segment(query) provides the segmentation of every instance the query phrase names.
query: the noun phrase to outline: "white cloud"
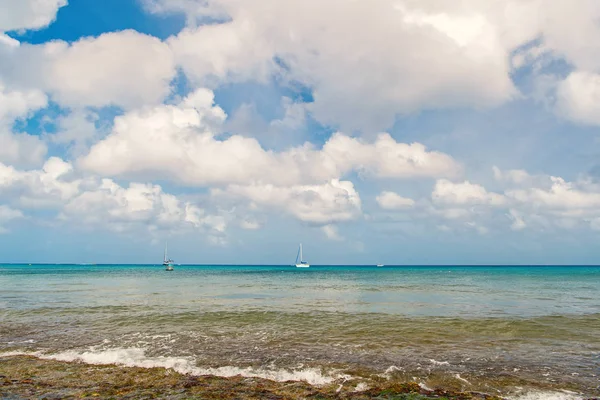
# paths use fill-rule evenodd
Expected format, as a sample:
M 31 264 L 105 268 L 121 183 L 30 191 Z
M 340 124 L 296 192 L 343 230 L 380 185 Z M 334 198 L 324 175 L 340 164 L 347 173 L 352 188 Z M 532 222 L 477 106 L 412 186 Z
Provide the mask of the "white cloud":
M 15 134 L 7 131 L 3 131 L 0 126 L 0 163 L 6 163 L 18 166 L 37 166 L 42 163 L 47 151 L 46 145 L 36 136 L 29 135 L 24 133 L 19 134 Z
M 403 197 L 393 192 L 385 191 L 375 198 L 380 208 L 387 210 L 403 210 L 411 208 L 415 206 L 415 201 L 409 198 Z
M 519 212 L 513 209 L 510 209 L 508 214 L 507 214 L 509 218 L 512 222 L 511 227 L 511 229 L 516 231 L 526 229 L 527 225 Z
M 568 182 L 559 177 L 551 177 L 552 184 L 550 188 L 535 188 L 510 190 L 505 193 L 508 197 L 520 203 L 558 215 L 569 217 L 584 217 L 592 215 L 600 215 L 600 191 L 597 186 L 586 182 Z
M 494 178 L 498 181 L 505 181 L 510 183 L 519 184 L 523 184 L 531 181 L 531 177 L 527 171 L 523 170 L 513 170 L 503 171 L 499 168 L 497 166 L 493 166 Z
M 371 144 L 339 133 L 332 136 L 324 146 L 322 151 L 327 158 L 325 164 L 333 162 L 338 170 L 342 172 L 353 170 L 379 178 L 404 178 L 427 177 L 456 177 L 462 173 L 462 166 L 451 157 L 443 153 L 427 150 L 425 146 L 419 143 L 406 144 L 397 142 L 387 133 L 379 134 L 376 140 Z
M 40 165 L 46 153 L 47 149 L 44 143 L 36 136 L 29 135 L 25 133 L 13 134 L 13 125 L 16 120 L 30 116 L 33 112 L 47 106 L 47 98 L 41 91 L 35 90 L 26 90 L 22 91 L 8 90 L 0 80 L 0 163 L 7 163 L 19 166 L 35 166 Z
M 67 146 L 70 155 L 79 156 L 89 151 L 90 145 L 98 139 L 99 133 L 96 127 L 96 123 L 99 119 L 99 115 L 92 111 L 81 109 L 74 109 L 67 115 L 56 118 L 57 131 L 46 136 L 49 141 L 59 144 Z
M 261 223 L 255 220 L 249 219 L 243 219 L 239 224 L 242 229 L 249 230 L 257 230 L 261 228 L 262 227 Z
M 454 183 L 445 179 L 441 179 L 436 182 L 432 197 L 433 202 L 440 205 L 459 206 L 479 205 L 502 206 L 507 202 L 504 196 L 494 193 L 489 192 L 482 186 L 465 181 L 461 183 Z
M 589 125 L 600 125 L 600 74 L 592 73 L 581 71 L 577 71 L 572 73 L 563 81 L 558 85 L 557 92 L 557 107 L 559 113 L 572 120 L 579 123 Z
M 80 108 L 86 106 L 101 107 L 111 105 L 120 106 L 128 109 L 144 105 L 161 103 L 170 92 L 170 84 L 176 73 L 176 66 L 171 51 L 167 45 L 156 38 L 130 30 L 106 33 L 94 38 L 83 38 L 71 44 L 61 41 L 54 41 L 39 45 L 24 44 L 19 47 L 3 52 L 4 61 L 0 68 L 0 73 L 14 88 L 37 88 L 50 93 L 61 105 Z
M 72 165 L 56 157 L 50 157 L 40 170 L 20 171 L 11 166 L 0 163 L 0 197 L 5 201 L 11 201 L 20 207 L 31 208 L 60 208 L 67 201 L 79 193 L 82 180 L 72 178 Z
M 67 0 L 0 0 L 0 10 L 3 10 L 0 14 L 0 32 L 5 31 L 35 29 L 39 29 L 47 26 L 56 19 L 56 14 L 59 8 L 67 5 Z
M 231 113 L 222 130 L 246 137 L 252 137 L 258 140 L 263 147 L 275 150 L 288 148 L 294 145 L 300 145 L 304 142 L 308 132 L 307 123 L 307 105 L 304 103 L 293 102 L 293 100 L 287 97 L 282 97 L 281 103 L 284 113 L 281 117 L 268 121 L 261 117 L 255 103 L 244 103 Z
M 576 181 L 570 182 L 560 177 L 544 175 L 532 175 L 522 170 L 502 171 L 496 167 L 494 171 L 496 178 L 508 184 L 507 188 L 504 193 L 508 210 L 506 215 L 512 223 L 511 229 L 516 230 L 531 229 L 548 230 L 552 228 L 571 229 L 587 226 L 594 229 L 599 226 L 597 222 L 600 217 L 600 185 L 588 180 L 581 179 Z
M 397 142 L 388 134 L 380 134 L 374 142 L 370 143 L 338 133 L 332 136 L 319 151 L 309 144 L 281 152 L 265 151 L 256 140 L 236 135 L 220 140 L 216 137 L 226 117 L 222 109 L 213 105 L 213 93 L 205 89 L 199 89 L 177 105 L 163 105 L 132 112 L 116 118 L 112 134 L 92 147 L 89 154 L 80 160 L 82 167 L 102 175 L 132 177 L 167 177 L 189 185 L 200 185 L 259 182 L 287 186 L 297 184 L 316 184 L 343 176 L 353 170 L 377 178 L 404 178 L 458 176 L 463 169 L 452 157 L 442 153 L 428 150 L 420 143 L 406 144 Z
M 292 81 L 300 81 L 313 90 L 315 102 L 309 108 L 317 119 L 326 124 L 340 125 L 343 130 L 361 129 L 378 130 L 390 127 L 395 116 L 425 109 L 465 107 L 478 108 L 495 106 L 520 95 L 510 79 L 513 69 L 531 65 L 535 74 L 543 74 L 542 67 L 552 60 L 561 60 L 575 69 L 575 75 L 561 84 L 561 112 L 583 123 L 598 123 L 589 100 L 594 89 L 587 87 L 580 93 L 571 93 L 579 84 L 577 75 L 593 75 L 600 70 L 600 42 L 594 39 L 600 36 L 600 3 L 594 0 L 580 0 L 575 8 L 569 0 L 503 0 L 487 2 L 468 0 L 459 2 L 399 0 L 376 0 L 369 2 L 330 1 L 326 4 L 316 0 L 256 0 L 251 2 L 236 0 L 145 0 L 150 12 L 181 12 L 187 14 L 190 27 L 169 42 L 185 71 L 199 83 L 205 85 L 242 79 L 263 79 L 270 74 Z M 196 28 L 198 20 L 209 16 L 225 22 Z
M 250 80 L 265 81 L 273 69 L 272 63 L 273 52 L 268 43 L 258 37 L 257 28 L 252 21 L 244 20 L 235 21 L 216 25 L 205 25 L 197 28 L 185 29 L 176 37 L 170 38 L 167 42 L 172 50 L 176 60 L 188 77 L 199 86 L 214 87 L 221 83 Z
M 225 0 L 205 2 L 180 1 L 170 8 L 165 1 L 152 1 L 150 9 L 154 12 L 187 11 L 190 21 L 207 13 L 230 16 L 226 23 L 186 29 L 169 42 L 185 71 L 197 82 L 206 85 L 213 80 L 264 79 L 268 73 L 283 74 L 286 79 L 300 81 L 314 89 L 314 104 L 310 107 L 315 116 L 324 123 L 340 124 L 342 128 L 382 129 L 390 126 L 396 114 L 408 113 L 424 108 L 483 107 L 497 105 L 511 98 L 516 92 L 509 76 L 506 41 L 485 8 L 472 3 L 473 7 L 448 7 L 438 2 L 424 6 L 410 1 L 379 0 L 366 3 L 337 0 L 325 4 L 316 0 L 288 1 L 261 0 L 250 2 Z M 277 56 L 286 67 L 275 69 L 273 61 Z
M 214 197 L 225 196 L 242 197 L 259 207 L 282 210 L 288 213 L 301 221 L 317 225 L 326 225 L 334 223 L 355 220 L 361 216 L 361 200 L 352 182 L 334 179 L 327 183 L 320 185 L 300 185 L 284 187 L 278 187 L 270 184 L 266 185 L 255 184 L 251 185 L 231 185 L 224 189 L 215 189 L 212 193 Z
M 150 230 L 162 229 L 167 230 L 189 228 L 204 229 L 218 236 L 223 234 L 226 228 L 226 223 L 223 217 L 207 214 L 206 211 L 190 203 L 182 202 L 174 196 L 163 192 L 161 187 L 157 185 L 132 183 L 126 188 L 122 187 L 109 179 L 103 179 L 101 184 L 97 188 L 80 193 L 66 204 L 62 212 L 62 218 L 81 221 L 87 225 L 97 225 L 118 231 L 126 231 L 142 226 Z
M 126 108 L 161 102 L 170 90 L 169 85 L 175 74 L 175 65 L 170 50 L 159 39 L 130 30 L 113 33 L 107 33 L 93 39 L 82 39 L 71 45 L 53 43 L 46 46 L 45 52 L 52 60 L 46 83 L 61 103 L 74 106 L 82 104 L 90 106 L 101 106 L 115 104 Z
M 16 119 L 24 117 L 31 114 L 32 111 L 47 107 L 47 98 L 45 94 L 38 90 L 28 90 L 22 91 L 8 90 L 0 81 L 0 123 L 11 123 Z
M 4 45 L 10 48 L 19 47 L 21 43 L 17 40 L 7 35 L 0 32 L 0 45 Z
M 22 171 L 0 163 L 0 201 L 23 209 L 34 208 L 53 210 L 59 213 L 61 220 L 75 221 L 82 226 L 94 226 L 119 231 L 130 231 L 135 229 L 180 231 L 187 230 L 200 230 L 215 238 L 223 237 L 227 226 L 227 219 L 218 213 L 211 213 L 191 202 L 181 200 L 175 196 L 164 192 L 159 185 L 132 183 L 125 189 L 110 179 L 97 180 L 89 177 L 80 177 L 71 164 L 53 156 L 45 162 L 43 169 Z
M 200 1 L 196 0 L 141 0 L 142 4 L 148 12 L 158 14 L 183 13 L 188 16 L 187 24 L 190 26 L 197 26 L 198 20 L 207 17 L 216 18 L 225 16 L 217 4 L 211 0 L 204 0 Z

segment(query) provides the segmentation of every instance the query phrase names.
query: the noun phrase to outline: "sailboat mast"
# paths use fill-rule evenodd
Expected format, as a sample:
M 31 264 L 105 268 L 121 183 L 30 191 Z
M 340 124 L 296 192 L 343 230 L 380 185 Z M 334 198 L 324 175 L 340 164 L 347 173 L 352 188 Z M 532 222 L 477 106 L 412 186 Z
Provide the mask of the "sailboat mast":
M 300 261 L 303 262 L 302 246 L 302 244 L 300 244 Z
M 167 261 L 167 252 L 168 244 L 169 243 L 165 242 L 164 260 L 165 261 Z

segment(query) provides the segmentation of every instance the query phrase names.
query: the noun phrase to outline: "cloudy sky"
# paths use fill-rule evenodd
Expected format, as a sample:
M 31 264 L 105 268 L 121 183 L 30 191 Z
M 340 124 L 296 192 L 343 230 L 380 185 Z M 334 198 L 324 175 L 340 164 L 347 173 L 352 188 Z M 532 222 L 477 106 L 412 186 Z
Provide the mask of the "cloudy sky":
M 0 256 L 7 262 L 161 262 L 164 240 L 169 240 L 172 258 L 181 263 L 293 263 L 299 241 L 303 243 L 309 263 L 451 264 L 456 263 L 600 263 L 600 1 L 591 0 L 167 0 L 0 0 Z

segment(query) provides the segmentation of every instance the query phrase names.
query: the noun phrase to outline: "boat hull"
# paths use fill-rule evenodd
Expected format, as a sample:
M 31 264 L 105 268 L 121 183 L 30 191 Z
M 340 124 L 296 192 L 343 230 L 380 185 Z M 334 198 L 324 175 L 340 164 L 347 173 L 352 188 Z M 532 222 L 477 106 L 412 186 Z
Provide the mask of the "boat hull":
M 296 264 L 296 267 L 299 268 L 308 268 L 311 266 L 308 264 Z

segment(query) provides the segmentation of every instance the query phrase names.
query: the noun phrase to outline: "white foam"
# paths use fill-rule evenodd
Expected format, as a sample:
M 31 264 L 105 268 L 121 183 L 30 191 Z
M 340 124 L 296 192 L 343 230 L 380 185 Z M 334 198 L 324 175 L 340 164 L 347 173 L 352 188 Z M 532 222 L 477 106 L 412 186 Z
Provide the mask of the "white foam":
M 438 361 L 434 359 L 431 359 L 429 360 L 432 364 L 441 366 L 442 365 L 449 365 L 451 364 L 447 361 Z
M 23 356 L 36 356 L 36 357 L 40 354 L 38 353 L 29 352 L 17 351 L 8 351 L 10 352 L 6 352 L 0 353 L 0 357 L 4 357 Z
M 0 356 L 10 356 L 27 355 L 45 359 L 70 362 L 75 361 L 83 362 L 88 364 L 103 365 L 113 364 L 123 366 L 149 368 L 157 367 L 168 368 L 183 374 L 200 375 L 212 375 L 222 377 L 229 377 L 238 376 L 262 378 L 280 382 L 289 381 L 304 381 L 313 385 L 322 385 L 331 383 L 339 379 L 347 380 L 352 377 L 346 375 L 328 376 L 323 374 L 319 369 L 311 368 L 295 369 L 291 370 L 281 369 L 271 370 L 267 369 L 243 368 L 232 366 L 226 366 L 215 368 L 204 368 L 195 366 L 194 359 L 189 357 L 149 357 L 145 355 L 145 348 L 116 348 L 107 350 L 96 350 L 80 352 L 76 351 L 67 351 L 51 354 L 45 354 L 38 352 L 17 352 L 1 353 Z
M 554 392 L 542 391 L 532 391 L 527 393 L 514 396 L 508 398 L 511 400 L 581 400 L 584 398 L 582 396 L 576 393 L 567 391 Z
M 470 385 L 470 382 L 467 380 L 461 377 L 458 373 L 454 375 L 456 379 L 457 379 L 466 383 Z
M 362 382 L 361 382 L 355 387 L 354 392 L 363 392 L 369 389 L 369 387 L 366 383 Z

